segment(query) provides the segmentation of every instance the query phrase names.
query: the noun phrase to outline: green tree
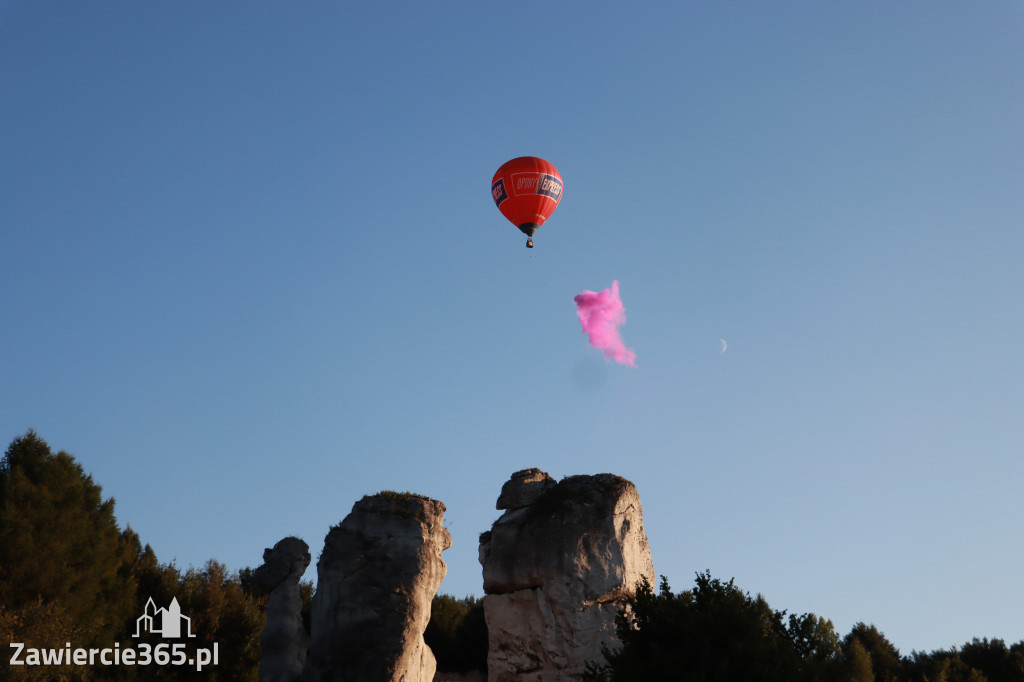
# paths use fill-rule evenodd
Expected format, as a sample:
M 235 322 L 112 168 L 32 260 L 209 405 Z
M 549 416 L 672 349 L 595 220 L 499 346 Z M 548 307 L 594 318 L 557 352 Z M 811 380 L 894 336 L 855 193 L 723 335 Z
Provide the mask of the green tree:
M 955 648 L 951 650 L 939 650 L 929 653 L 922 653 L 914 652 L 911 657 L 903 662 L 906 673 L 905 679 L 911 682 L 989 682 L 987 677 L 980 671 L 972 667 L 961 659 L 958 652 Z
M 476 669 L 486 674 L 487 666 L 488 634 L 481 600 L 471 596 L 460 599 L 450 595 L 441 594 L 433 597 L 430 620 L 424 634 L 425 642 L 431 649 L 437 661 L 438 671 L 464 673 Z
M 873 673 L 871 657 L 859 639 L 853 638 L 843 647 L 843 673 L 841 679 L 845 682 L 874 682 L 875 678 Z
M 191 569 L 184 575 L 179 588 L 179 598 L 183 611 L 191 616 L 200 641 L 207 649 L 218 643 L 221 665 L 217 672 L 217 681 L 255 679 L 260 657 L 259 637 L 265 622 L 265 601 L 245 593 L 237 575 L 230 575 L 224 565 L 210 559 L 203 570 Z M 204 675 L 196 675 L 196 679 L 210 679 Z
M 109 644 L 134 608 L 135 586 L 132 577 L 133 544 L 136 539 L 132 530 L 119 531 L 114 514 L 114 499 L 102 499 L 102 490 L 68 452 L 53 453 L 44 440 L 31 430 L 11 443 L 0 465 L 0 595 L 9 623 L 28 623 L 35 614 L 51 609 L 63 616 L 52 619 L 53 629 L 35 628 L 38 647 L 64 646 L 66 634 L 59 625 L 66 618 L 77 630 L 76 646 Z
M 980 639 L 975 638 L 969 643 L 964 645 L 959 652 L 960 659 L 967 664 L 983 673 L 990 682 L 1024 682 L 1024 640 L 1009 649 L 1003 639 Z
M 800 662 L 801 676 L 807 680 L 839 680 L 843 659 L 839 638 L 831 621 L 812 614 L 804 614 L 800 616 L 790 615 L 787 631 L 788 638 L 791 643 Z
M 1014 682 L 1018 680 L 1024 681 L 1024 639 L 1010 647 L 1009 652 L 1009 657 L 1014 673 Z
M 69 642 L 76 648 L 98 648 L 134 641 L 135 621 L 151 597 L 157 607 L 166 607 L 176 597 L 197 638 L 184 640 L 191 658 L 195 649 L 219 646 L 219 665 L 197 672 L 193 666 L 148 666 L 144 671 L 130 666 L 64 667 L 0 666 L 0 680 L 45 680 L 115 682 L 143 679 L 152 682 L 199 680 L 206 682 L 256 681 L 260 653 L 259 640 L 265 617 L 265 597 L 244 590 L 240 577 L 213 560 L 200 569 L 179 570 L 172 564 L 161 564 L 151 546 L 142 544 L 135 531 L 117 529 L 113 499 L 102 500 L 101 490 L 69 453 L 54 453 L 33 430 L 12 442 L 0 466 L 0 641 L 21 642 L 32 648 L 61 649 Z M 158 636 L 144 634 L 139 640 L 155 646 L 166 642 Z
M 844 650 L 848 649 L 855 638 L 870 656 L 875 682 L 897 682 L 902 679 L 901 657 L 897 648 L 889 642 L 882 632 L 877 629 L 875 625 L 867 625 L 862 622 L 858 622 L 844 639 L 843 644 Z
M 48 603 L 38 598 L 35 602 L 23 605 L 17 609 L 9 610 L 0 604 L 0 643 L 10 655 L 13 651 L 6 648 L 12 641 L 39 648 L 38 642 L 46 642 L 47 647 L 55 646 L 52 642 L 76 642 L 84 640 L 86 633 L 72 621 L 58 604 Z M 75 682 L 89 679 L 88 670 L 76 665 L 46 666 L 9 666 L 5 658 L 0 671 L 0 680 L 10 680 L 14 682 Z
M 752 597 L 735 586 L 734 581 L 725 583 L 705 572 L 697 575 L 694 589 L 674 595 L 664 576 L 657 596 L 647 581 L 643 581 L 616 621 L 616 630 L 622 645 L 615 651 L 605 650 L 606 665 L 589 665 L 586 677 L 590 680 L 636 681 L 662 679 L 702 682 L 724 682 L 735 680 L 782 682 L 838 679 L 839 645 L 831 623 L 810 614 L 785 618 L 785 612 L 773 610 L 762 596 Z
M 193 666 L 166 666 L 147 669 L 147 679 L 156 682 L 170 681 L 239 682 L 256 680 L 260 656 L 259 637 L 265 622 L 265 596 L 246 592 L 238 574 L 230 574 L 222 564 L 210 559 L 203 569 L 190 568 L 183 573 L 172 564 L 160 564 L 148 545 L 140 554 L 137 566 L 138 586 L 136 613 L 141 614 L 150 597 L 158 607 L 165 606 L 173 599 L 177 599 L 183 615 L 189 616 L 194 639 L 184 639 L 189 659 L 195 659 L 195 649 L 211 649 L 216 645 L 219 652 L 219 665 L 198 671 Z M 154 647 L 164 641 L 159 636 L 144 635 L 140 638 Z M 134 619 L 130 631 L 134 633 Z

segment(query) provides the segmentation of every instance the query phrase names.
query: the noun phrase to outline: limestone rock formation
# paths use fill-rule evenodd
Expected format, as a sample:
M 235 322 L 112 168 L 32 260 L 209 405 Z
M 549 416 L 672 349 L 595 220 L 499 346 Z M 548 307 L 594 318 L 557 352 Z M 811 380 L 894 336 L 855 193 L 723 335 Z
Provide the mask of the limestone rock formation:
M 479 559 L 483 567 L 485 616 L 489 633 L 488 682 L 556 682 L 573 679 L 584 671 L 587 661 L 601 661 L 601 644 L 616 646 L 614 620 L 623 603 L 644 576 L 654 585 L 655 575 L 648 542 L 643 526 L 640 498 L 633 483 L 612 474 L 569 477 L 556 484 L 546 473 L 533 469 L 515 473 L 505 485 L 496 507 L 507 510 L 480 539 Z
M 318 565 L 318 584 L 311 611 L 311 645 L 303 677 L 306 682 L 431 682 L 437 663 L 422 637 L 429 620 L 432 600 L 447 571 L 441 553 L 451 546 L 451 536 L 443 526 L 444 503 L 410 493 L 385 492 L 359 500 L 341 524 L 330 529 Z
M 557 485 L 556 481 L 548 474 L 536 468 L 530 468 L 515 473 L 503 486 L 496 505 L 499 510 L 522 508 L 531 504 L 545 492 Z
M 254 582 L 269 594 L 266 610 L 266 623 L 260 637 L 262 656 L 259 668 L 259 682 L 295 682 L 301 679 L 304 664 L 309 646 L 309 639 L 302 622 L 302 605 L 299 587 L 300 580 L 311 559 L 307 544 L 300 539 L 288 536 L 264 552 L 264 564 L 257 568 L 253 575 Z

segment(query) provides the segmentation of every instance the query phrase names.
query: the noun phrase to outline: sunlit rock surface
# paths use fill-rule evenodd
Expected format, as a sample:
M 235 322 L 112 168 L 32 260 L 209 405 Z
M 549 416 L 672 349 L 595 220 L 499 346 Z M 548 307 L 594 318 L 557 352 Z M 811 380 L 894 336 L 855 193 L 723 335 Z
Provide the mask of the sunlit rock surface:
M 360 499 L 339 526 L 331 528 L 317 566 L 318 582 L 311 613 L 311 646 L 303 678 L 307 682 L 431 682 L 437 666 L 433 655 L 422 639 L 430 617 L 431 602 L 447 571 L 441 553 L 451 546 L 451 536 L 443 526 L 444 503 L 409 493 L 386 492 Z
M 640 499 L 634 484 L 613 474 L 569 477 L 556 484 L 546 473 L 533 469 L 518 472 L 504 485 L 497 507 L 506 511 L 480 539 L 479 559 L 483 567 L 484 591 L 483 605 L 489 633 L 488 682 L 552 682 L 572 679 L 583 672 L 587 661 L 602 661 L 601 645 L 616 646 L 614 620 L 623 603 L 643 577 L 654 584 L 655 575 L 647 538 L 644 532 Z
M 531 468 L 514 473 L 510 479 L 503 486 L 496 505 L 498 510 L 518 509 L 529 505 L 546 492 L 557 485 L 557 481 L 548 474 L 536 468 Z

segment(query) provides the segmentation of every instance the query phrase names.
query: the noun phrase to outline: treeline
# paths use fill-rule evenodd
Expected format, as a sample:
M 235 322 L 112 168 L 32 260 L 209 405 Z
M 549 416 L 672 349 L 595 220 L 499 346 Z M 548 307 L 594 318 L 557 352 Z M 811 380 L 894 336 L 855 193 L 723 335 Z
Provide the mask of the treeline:
M 251 570 L 230 574 L 224 565 L 212 560 L 202 568 L 182 571 L 172 563 L 160 563 L 153 549 L 129 527 L 121 531 L 114 515 L 114 499 L 103 499 L 101 488 L 67 452 L 54 452 L 33 430 L 11 442 L 0 465 L 0 642 L 5 650 L 0 680 L 183 680 L 229 681 L 255 680 L 260 653 L 259 636 L 263 626 L 266 597 L 248 580 Z M 31 650 L 69 654 L 76 649 L 122 649 L 149 643 L 152 651 L 167 640 L 144 632 L 135 638 L 137 622 L 150 598 L 158 608 L 166 608 L 176 598 L 196 637 L 178 640 L 186 646 L 178 660 L 197 660 L 196 650 L 217 647 L 218 663 L 201 671 L 190 665 L 76 665 L 62 657 L 62 665 L 10 665 L 16 642 L 25 646 L 17 660 L 31 662 Z
M 182 571 L 172 563 L 161 563 L 150 545 L 144 544 L 130 527 L 120 530 L 114 512 L 115 500 L 102 498 L 102 490 L 68 452 L 54 452 L 38 434 L 31 430 L 11 443 L 0 463 L 0 645 L 4 657 L 0 669 L 0 680 L 121 682 L 131 680 L 232 682 L 257 680 L 260 652 L 259 637 L 265 622 L 266 596 L 252 580 L 252 567 L 233 573 L 216 561 Z M 185 644 L 184 660 L 198 661 L 197 650 L 217 646 L 218 662 L 198 671 L 195 665 L 67 665 L 67 649 L 122 649 L 147 643 L 152 650 L 168 641 L 150 633 L 137 632 L 137 620 L 145 611 L 150 598 L 158 608 L 167 608 L 175 598 L 196 637 L 174 641 Z M 486 670 L 487 633 L 479 600 L 438 595 L 434 600 L 432 621 L 425 636 L 445 671 Z M 62 665 L 31 665 L 30 650 L 62 653 Z M 313 584 L 305 580 L 300 585 L 307 627 Z M 17 659 L 27 664 L 11 666 L 12 642 L 25 645 Z
M 674 595 L 664 576 L 657 594 L 645 580 L 615 623 L 622 646 L 604 653 L 604 661 L 591 663 L 584 679 L 590 682 L 641 682 L 670 679 L 682 682 L 863 682 L 1024 682 L 1024 640 L 1009 647 L 1002 640 L 976 639 L 962 647 L 903 656 L 874 625 L 857 624 L 841 639 L 830 622 L 813 614 L 791 615 L 772 609 L 762 596 L 751 597 L 732 582 L 725 583 L 706 572 L 697 575 L 694 588 Z
M 249 567 L 233 574 L 216 561 L 182 571 L 172 563 L 163 563 L 129 526 L 121 531 L 114 515 L 114 500 L 102 498 L 102 490 L 69 453 L 53 451 L 33 430 L 11 442 L 0 464 L 0 646 L 5 651 L 0 680 L 123 681 L 139 679 L 152 680 L 256 681 L 260 655 L 259 638 L 265 619 L 266 596 L 253 584 Z M 957 648 L 902 656 L 877 628 L 859 622 L 844 638 L 835 633 L 832 623 L 813 614 L 791 615 L 772 609 L 761 595 L 752 597 L 734 585 L 699 573 L 694 588 L 675 595 L 664 577 L 657 594 L 649 583 L 641 586 L 615 624 L 622 645 L 591 664 L 585 679 L 594 682 L 619 682 L 636 680 L 810 682 L 1024 682 L 1024 641 L 1008 647 L 1002 640 L 976 640 Z M 218 646 L 218 664 L 198 671 L 195 665 L 66 665 L 56 666 L 10 665 L 14 642 L 36 650 L 103 649 L 166 645 L 162 638 L 135 630 L 150 598 L 157 607 L 167 607 L 175 598 L 197 637 L 185 639 L 184 661 L 198 660 L 197 651 Z M 486 671 L 487 631 L 480 599 L 436 596 L 425 638 L 443 672 Z M 301 586 L 307 614 L 314 586 L 306 581 Z

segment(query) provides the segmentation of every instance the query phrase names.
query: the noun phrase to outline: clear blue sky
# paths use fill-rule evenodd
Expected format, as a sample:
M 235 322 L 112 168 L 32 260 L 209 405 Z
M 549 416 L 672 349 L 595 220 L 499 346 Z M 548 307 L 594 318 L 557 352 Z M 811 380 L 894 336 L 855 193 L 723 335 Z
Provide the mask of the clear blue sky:
M 117 503 L 116 514 L 166 561 L 199 566 L 212 557 L 234 569 L 259 565 L 264 547 L 295 533 L 318 555 L 325 535 L 363 494 L 409 489 L 444 501 L 453 539 L 443 593 L 482 595 L 476 537 L 493 523 L 499 488 L 513 471 L 535 465 L 555 475 L 614 472 L 638 485 L 657 572 L 682 591 L 703 568 L 787 610 L 828 616 L 842 635 L 858 620 L 876 624 L 903 653 L 961 644 L 974 636 L 1024 640 L 1024 6 L 1019 2 L 478 3 L 76 2 L 0 0 L 0 435 L 6 444 L 29 429 L 78 458 Z M 565 179 L 565 196 L 531 252 L 492 204 L 489 181 L 500 164 L 522 154 L 554 162 Z M 572 297 L 620 281 L 628 318 L 622 337 L 637 352 L 637 369 L 606 363 L 579 330 Z

